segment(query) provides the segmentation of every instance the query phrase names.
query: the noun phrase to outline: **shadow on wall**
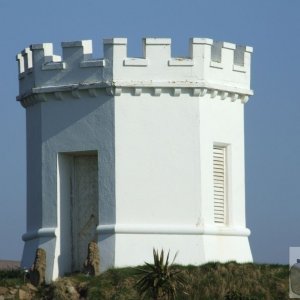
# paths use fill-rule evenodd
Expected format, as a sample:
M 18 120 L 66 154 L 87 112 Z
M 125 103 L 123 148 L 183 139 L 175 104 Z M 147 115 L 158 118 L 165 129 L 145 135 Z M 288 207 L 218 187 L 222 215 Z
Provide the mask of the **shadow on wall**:
M 97 134 L 98 131 L 104 128 L 109 128 L 112 126 L 114 106 L 113 97 L 109 95 L 105 91 L 99 91 L 98 89 L 99 97 L 91 97 L 88 92 L 82 91 L 80 93 L 80 99 L 75 99 L 71 94 L 61 101 L 55 101 L 52 97 L 52 100 L 42 103 L 41 108 L 41 114 L 43 130 L 42 138 L 42 142 L 44 142 L 71 126 L 76 126 L 78 123 L 78 129 L 88 127 L 88 130 L 82 134 Z M 88 126 L 82 126 L 82 122 Z M 88 125 L 93 123 L 93 126 Z

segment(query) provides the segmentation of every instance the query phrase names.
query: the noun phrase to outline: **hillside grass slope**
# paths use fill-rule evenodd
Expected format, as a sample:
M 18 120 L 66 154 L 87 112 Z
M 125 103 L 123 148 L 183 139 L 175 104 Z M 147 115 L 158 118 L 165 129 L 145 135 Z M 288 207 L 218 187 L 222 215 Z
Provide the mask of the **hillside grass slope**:
M 288 299 L 289 285 L 289 268 L 287 265 L 255 264 L 250 263 L 244 264 L 239 264 L 235 262 L 230 262 L 226 263 L 210 263 L 199 266 L 180 266 L 176 265 L 172 267 L 179 269 L 186 280 L 185 288 L 179 290 L 175 299 L 215 300 L 222 299 L 229 300 Z M 6 299 L 55 299 L 59 300 L 70 299 L 99 299 L 108 300 L 117 299 L 122 300 L 128 299 L 132 300 L 141 298 L 138 293 L 135 285 L 139 278 L 136 268 L 123 268 L 119 269 L 111 269 L 96 277 L 87 276 L 83 274 L 73 274 L 57 280 L 51 284 L 36 289 L 27 282 L 22 271 L 15 270 L 9 271 L 0 271 L 0 294 Z M 13 296 L 13 298 L 5 298 L 8 296 Z

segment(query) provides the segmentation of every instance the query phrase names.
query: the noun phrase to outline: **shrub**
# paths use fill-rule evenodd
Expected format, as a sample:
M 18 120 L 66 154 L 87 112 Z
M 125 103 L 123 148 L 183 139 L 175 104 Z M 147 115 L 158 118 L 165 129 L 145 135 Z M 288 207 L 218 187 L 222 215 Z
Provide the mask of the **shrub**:
M 177 269 L 173 264 L 175 260 L 177 255 L 176 254 L 171 264 L 169 264 L 169 251 L 167 255 L 166 260 L 164 260 L 164 252 L 162 249 L 159 256 L 158 250 L 153 249 L 153 254 L 154 264 L 147 263 L 146 262 L 144 268 L 137 268 L 138 274 L 142 276 L 135 285 L 142 299 L 147 296 L 155 300 L 162 299 L 175 299 L 178 288 L 185 289 L 186 281 L 181 272 L 181 270 Z
M 25 282 L 25 280 L 26 274 L 24 270 L 18 268 L 16 269 L 4 270 L 0 270 L 0 286 L 4 286 L 2 287 L 9 286 L 20 285 Z

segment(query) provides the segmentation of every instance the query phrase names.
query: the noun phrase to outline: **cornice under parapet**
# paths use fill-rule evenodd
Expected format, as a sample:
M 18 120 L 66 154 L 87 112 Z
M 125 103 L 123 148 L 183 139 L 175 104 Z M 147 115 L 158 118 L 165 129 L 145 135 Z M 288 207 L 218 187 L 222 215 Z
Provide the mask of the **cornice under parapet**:
M 228 98 L 232 101 L 240 100 L 242 103 L 246 103 L 251 95 L 253 95 L 253 91 L 232 86 L 228 86 L 217 84 L 213 84 L 202 81 L 193 82 L 189 81 L 114 81 L 112 82 L 103 82 L 85 83 L 39 87 L 33 88 L 25 93 L 17 97 L 17 100 L 20 101 L 23 107 L 27 107 L 39 102 L 49 101 L 51 97 L 58 100 L 63 100 L 65 96 L 67 96 L 76 99 L 83 97 L 83 93 L 87 94 L 91 97 L 96 97 L 100 91 L 104 89 L 108 95 L 119 96 L 122 94 L 129 93 L 135 96 L 140 96 L 144 93 L 159 97 L 162 94 L 168 94 L 172 96 L 177 97 L 182 94 L 186 94 L 192 97 L 202 97 L 209 93 L 211 98 L 217 98 L 221 100 Z

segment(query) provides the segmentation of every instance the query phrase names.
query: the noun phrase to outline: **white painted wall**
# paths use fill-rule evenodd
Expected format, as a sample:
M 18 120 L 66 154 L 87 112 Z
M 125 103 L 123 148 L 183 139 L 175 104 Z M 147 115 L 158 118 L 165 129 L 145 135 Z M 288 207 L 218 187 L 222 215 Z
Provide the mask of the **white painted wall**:
M 135 254 L 130 257 L 130 264 L 141 264 L 145 259 L 146 248 L 157 246 L 180 252 L 179 261 L 184 264 L 197 264 L 207 261 L 200 253 L 212 260 L 228 261 L 226 260 L 251 261 L 252 257 L 247 237 L 249 233 L 245 228 L 244 164 L 243 103 L 233 102 L 229 99 L 221 100 L 218 96 L 213 100 L 209 94 L 201 98 L 183 94 L 176 98 L 168 94 L 162 94 L 158 99 L 149 94 L 134 97 L 130 94 L 123 94 L 115 99 L 116 175 L 116 226 L 122 233 L 116 235 L 116 265 L 125 265 L 128 258 L 125 256 L 126 242 Z M 226 227 L 213 223 L 213 147 L 214 143 L 228 145 L 228 191 L 228 223 Z M 210 236 L 205 243 L 199 242 L 199 233 L 209 227 L 215 234 Z M 194 245 L 195 255 L 187 255 L 186 239 L 190 240 L 188 245 Z M 225 236 L 219 237 L 229 228 L 235 232 L 236 237 Z M 232 248 L 241 249 L 232 253 Z M 214 252 L 208 245 L 214 245 Z M 171 238 L 165 236 L 171 233 Z M 123 246 L 117 246 L 119 242 Z
M 115 99 L 116 179 L 116 196 L 117 202 L 116 217 L 117 223 L 124 224 L 166 224 L 196 224 L 198 220 L 200 197 L 200 187 L 199 182 L 200 178 L 199 137 L 199 99 L 192 99 L 188 96 L 175 97 L 165 94 L 156 98 L 149 94 L 133 97 L 129 94 L 123 94 Z
M 28 134 L 28 147 L 42 150 L 40 157 L 34 156 L 32 160 L 28 160 L 29 166 L 28 170 L 30 174 L 28 185 L 29 191 L 33 190 L 39 193 L 33 202 L 28 194 L 28 210 L 31 222 L 41 219 L 41 224 L 36 224 L 28 228 L 28 232 L 24 235 L 25 245 L 22 263 L 23 267 L 29 268 L 34 260 L 34 256 L 37 245 L 44 248 L 47 254 L 47 276 L 49 280 L 70 271 L 70 260 L 71 254 L 67 252 L 70 248 L 67 237 L 68 217 L 65 213 L 65 207 L 60 205 L 60 181 L 58 175 L 70 173 L 69 166 L 65 156 L 61 160 L 61 155 L 91 151 L 95 151 L 99 156 L 99 174 L 105 174 L 105 176 L 99 176 L 99 204 L 100 208 L 99 215 L 103 223 L 115 223 L 114 210 L 115 203 L 114 190 L 114 138 L 113 109 L 114 105 L 112 97 L 100 92 L 100 97 L 96 98 L 85 95 L 76 102 L 67 95 L 63 102 L 50 101 L 29 107 L 38 108 L 43 121 L 41 126 L 35 125 L 39 129 L 40 135 L 35 136 Z M 27 116 L 28 123 L 33 123 L 37 115 Z M 30 171 L 38 165 L 42 173 Z M 55 262 L 61 262 L 61 266 L 55 268 Z M 63 216 L 58 216 L 63 209 Z M 53 257 L 48 259 L 50 252 Z M 43 240 L 44 235 L 48 240 Z M 40 229 L 46 229 L 42 233 Z M 49 239 L 53 243 L 47 243 Z M 66 193 L 65 187 L 62 192 Z M 62 167 L 59 173 L 60 164 Z

